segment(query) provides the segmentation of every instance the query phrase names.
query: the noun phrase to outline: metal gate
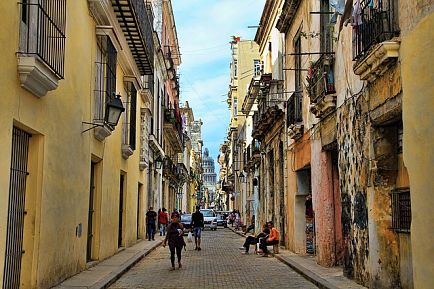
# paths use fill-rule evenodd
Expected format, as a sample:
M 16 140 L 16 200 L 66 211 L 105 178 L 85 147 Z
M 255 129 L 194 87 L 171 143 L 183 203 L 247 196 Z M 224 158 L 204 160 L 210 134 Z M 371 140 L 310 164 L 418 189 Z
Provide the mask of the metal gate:
M 28 174 L 27 169 L 29 142 L 31 135 L 13 126 L 12 149 L 11 158 L 9 197 L 7 227 L 5 262 L 3 280 L 3 288 L 8 289 L 20 288 L 20 283 L 21 263 L 23 251 L 23 241 L 25 206 L 26 179 Z

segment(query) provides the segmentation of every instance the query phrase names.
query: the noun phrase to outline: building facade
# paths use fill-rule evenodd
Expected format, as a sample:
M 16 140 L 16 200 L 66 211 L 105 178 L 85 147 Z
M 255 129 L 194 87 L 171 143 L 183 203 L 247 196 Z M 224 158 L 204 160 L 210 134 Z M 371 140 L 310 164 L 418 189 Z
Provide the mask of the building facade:
M 433 235 L 429 217 L 421 217 L 431 203 L 423 192 L 430 188 L 430 177 L 420 172 L 419 166 L 429 171 L 433 164 L 419 158 L 421 150 L 432 151 L 424 145 L 432 145 L 429 133 L 433 121 L 425 109 L 432 104 L 424 96 L 432 94 L 432 81 L 425 78 L 431 58 L 421 50 L 432 42 L 431 32 L 425 31 L 431 22 L 434 5 L 429 1 L 410 3 L 403 1 L 301 1 L 288 0 L 284 1 L 266 1 L 255 39 L 259 46 L 263 70 L 251 80 L 242 108 L 247 126 L 235 124 L 232 115 L 227 141 L 222 146 L 219 158 L 221 189 L 237 193 L 239 180 L 233 174 L 241 166 L 247 174 L 246 189 L 250 184 L 256 209 L 257 225 L 272 219 L 282 234 L 282 244 L 295 253 L 313 255 L 321 266 L 341 266 L 345 275 L 370 288 L 425 288 L 432 283 L 432 262 L 422 251 L 433 246 L 428 241 Z M 248 199 L 241 198 L 242 204 L 234 203 L 235 209 L 248 205 Z M 421 149 L 414 141 L 426 139 Z M 245 161 L 238 162 L 242 154 Z M 251 118 L 252 128 L 247 128 Z M 410 95 L 422 95 L 418 99 Z M 251 140 L 243 143 L 251 135 Z

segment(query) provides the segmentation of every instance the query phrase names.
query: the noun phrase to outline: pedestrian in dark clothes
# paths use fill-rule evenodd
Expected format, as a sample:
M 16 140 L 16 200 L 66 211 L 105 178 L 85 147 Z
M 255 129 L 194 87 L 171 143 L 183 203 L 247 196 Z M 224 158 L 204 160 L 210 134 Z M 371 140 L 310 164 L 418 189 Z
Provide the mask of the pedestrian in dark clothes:
M 154 211 L 152 206 L 151 206 L 146 214 L 146 220 L 148 239 L 149 241 L 154 240 L 154 237 L 156 229 L 156 223 L 157 213 Z
M 172 220 L 171 224 L 167 227 L 167 233 L 165 239 L 163 243 L 164 248 L 168 242 L 171 255 L 171 263 L 172 267 L 171 270 L 175 270 L 175 250 L 177 255 L 178 265 L 178 269 L 182 268 L 181 259 L 182 248 L 186 246 L 183 236 L 184 229 L 182 224 L 179 223 L 180 217 L 179 213 L 173 212 L 171 215 L 171 220 Z

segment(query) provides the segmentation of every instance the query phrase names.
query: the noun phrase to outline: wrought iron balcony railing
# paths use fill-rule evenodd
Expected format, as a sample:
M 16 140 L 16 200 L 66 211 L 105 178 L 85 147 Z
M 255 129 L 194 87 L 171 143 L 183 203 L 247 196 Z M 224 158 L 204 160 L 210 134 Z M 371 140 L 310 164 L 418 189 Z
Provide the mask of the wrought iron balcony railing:
M 111 0 L 112 6 L 113 6 L 119 23 L 123 31 L 134 58 L 141 74 L 144 75 L 153 73 L 154 48 L 153 41 L 153 22 L 149 4 L 145 4 L 145 0 Z
M 64 75 L 65 42 L 66 18 L 66 0 L 50 1 L 44 0 L 37 3 L 28 3 L 31 1 L 21 1 L 21 19 L 22 23 L 20 54 L 25 55 L 35 55 L 51 69 L 59 79 L 63 79 Z
M 399 35 L 399 29 L 397 17 L 398 15 L 398 1 L 394 0 L 380 0 L 372 2 L 371 0 L 360 0 L 361 10 L 361 14 L 360 19 L 355 21 L 360 21 L 359 25 L 353 27 L 353 60 L 363 59 L 367 55 L 370 48 L 377 44 Z
M 291 125 L 299 123 L 303 121 L 302 108 L 303 95 L 302 92 L 294 92 L 290 97 L 287 102 L 287 124 L 288 128 Z
M 323 54 L 311 67 L 307 78 L 308 86 L 308 90 L 311 101 L 311 103 L 315 103 L 324 96 L 335 93 L 335 86 L 333 68 L 333 63 L 334 57 L 329 54 Z

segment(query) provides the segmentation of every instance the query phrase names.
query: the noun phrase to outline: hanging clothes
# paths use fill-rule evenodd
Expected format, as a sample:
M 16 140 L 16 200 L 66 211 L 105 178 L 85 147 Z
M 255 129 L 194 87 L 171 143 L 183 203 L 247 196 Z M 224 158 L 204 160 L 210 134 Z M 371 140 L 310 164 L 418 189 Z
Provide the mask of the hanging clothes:
M 362 24 L 362 13 L 361 9 L 360 0 L 356 0 L 356 2 L 353 8 L 352 17 L 352 25 L 354 26 L 358 26 Z

